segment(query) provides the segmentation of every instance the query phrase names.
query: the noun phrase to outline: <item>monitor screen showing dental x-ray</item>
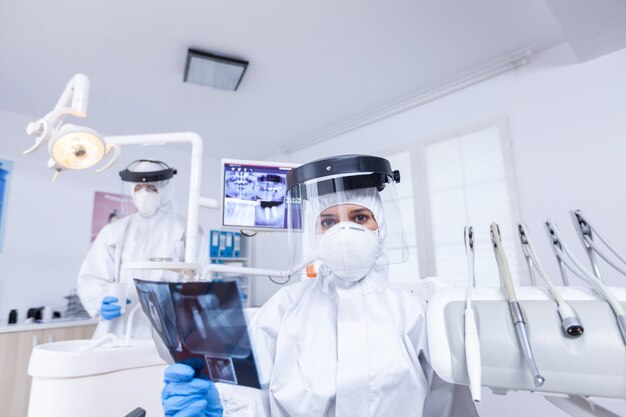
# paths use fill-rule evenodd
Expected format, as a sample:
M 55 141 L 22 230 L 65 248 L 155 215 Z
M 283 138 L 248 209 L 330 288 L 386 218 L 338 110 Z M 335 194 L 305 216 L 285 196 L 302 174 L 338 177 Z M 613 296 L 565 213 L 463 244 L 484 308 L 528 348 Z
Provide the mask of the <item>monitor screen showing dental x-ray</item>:
M 287 229 L 287 205 L 285 204 L 286 184 L 287 173 L 299 164 L 258 161 L 222 160 L 222 172 L 223 202 L 221 211 L 222 217 L 222 225 L 227 228 L 232 228 L 250 230 L 272 230 L 281 231 Z

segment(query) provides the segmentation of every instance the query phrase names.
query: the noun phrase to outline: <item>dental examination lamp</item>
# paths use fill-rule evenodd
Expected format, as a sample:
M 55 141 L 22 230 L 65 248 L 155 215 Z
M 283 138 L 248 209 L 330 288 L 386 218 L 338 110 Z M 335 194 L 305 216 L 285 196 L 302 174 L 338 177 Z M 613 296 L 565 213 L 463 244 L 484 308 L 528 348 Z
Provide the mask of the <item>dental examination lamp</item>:
M 94 166 L 112 151 L 116 151 L 111 160 L 96 172 L 101 172 L 113 164 L 119 155 L 119 146 L 113 143 L 107 144 L 102 136 L 92 129 L 68 124 L 63 125 L 64 117 L 70 115 L 82 118 L 86 117 L 90 86 L 89 78 L 82 74 L 77 74 L 68 83 L 53 110 L 37 121 L 29 123 L 26 130 L 28 134 L 36 138 L 35 144 L 23 153 L 29 154 L 34 152 L 47 143 L 51 158 L 48 162 L 48 167 L 56 170 L 52 181 L 55 181 L 62 169 L 85 169 Z
M 579 238 L 585 249 L 593 269 L 595 275 L 600 281 L 602 279 L 595 254 L 597 253 L 600 257 L 621 274 L 626 276 L 626 260 L 617 253 L 589 222 L 588 216 L 584 215 L 581 210 L 571 210 L 570 214 Z M 609 257 L 597 243 L 594 239 L 594 235 L 602 242 L 608 251 L 614 255 L 621 263 L 621 267 L 612 260 Z
M 52 111 L 37 121 L 29 123 L 26 130 L 28 134 L 36 138 L 35 144 L 23 153 L 30 154 L 47 144 L 51 158 L 47 166 L 55 171 L 53 182 L 62 170 L 77 170 L 89 168 L 96 165 L 112 152 L 111 159 L 96 171 L 101 172 L 112 166 L 120 154 L 120 145 L 149 145 L 179 143 L 191 143 L 190 183 L 186 231 L 185 252 L 184 262 L 139 262 L 127 263 L 122 267 L 130 269 L 166 269 L 192 276 L 199 273 L 201 266 L 197 264 L 198 232 L 198 214 L 200 206 L 219 208 L 217 200 L 201 198 L 200 193 L 203 147 L 203 142 L 200 136 L 193 132 L 115 136 L 104 137 L 92 129 L 63 123 L 65 116 L 86 117 L 90 86 L 89 78 L 82 74 L 76 74 L 68 83 Z
M 548 220 L 545 223 L 547 234 L 557 259 L 561 262 L 576 275 L 589 284 L 600 295 L 609 303 L 616 317 L 618 328 L 625 344 L 626 342 L 626 312 L 611 290 L 596 276 L 586 268 L 574 256 L 563 240 L 557 226 L 552 221 Z
M 533 268 L 535 268 L 548 287 L 554 299 L 557 303 L 559 316 L 560 316 L 563 329 L 568 336 L 577 337 L 584 333 L 584 329 L 573 309 L 567 304 L 557 288 L 554 285 L 539 261 L 533 246 L 531 242 L 529 233 L 525 224 L 521 223 L 518 228 L 522 249 L 527 262 L 530 276 L 533 277 Z M 533 285 L 535 284 L 533 279 Z

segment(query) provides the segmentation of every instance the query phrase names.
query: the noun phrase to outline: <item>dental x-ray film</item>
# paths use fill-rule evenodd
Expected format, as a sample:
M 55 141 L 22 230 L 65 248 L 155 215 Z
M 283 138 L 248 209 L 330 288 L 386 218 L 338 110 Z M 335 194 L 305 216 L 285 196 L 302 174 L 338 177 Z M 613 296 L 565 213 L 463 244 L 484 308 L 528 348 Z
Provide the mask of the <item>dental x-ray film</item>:
M 258 370 L 248 331 L 246 319 L 237 282 L 193 282 L 179 283 L 146 281 L 135 279 L 135 283 L 142 308 L 175 362 L 201 361 L 204 366 L 199 373 L 215 382 L 221 382 L 257 388 L 261 388 Z

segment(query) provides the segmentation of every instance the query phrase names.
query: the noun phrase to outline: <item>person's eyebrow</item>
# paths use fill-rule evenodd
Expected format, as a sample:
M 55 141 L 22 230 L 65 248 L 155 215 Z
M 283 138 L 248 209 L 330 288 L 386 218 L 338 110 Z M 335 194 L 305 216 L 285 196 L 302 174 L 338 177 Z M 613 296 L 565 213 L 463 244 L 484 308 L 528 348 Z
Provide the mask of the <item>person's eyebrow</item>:
M 337 214 L 329 213 L 322 213 L 321 212 L 320 217 L 337 217 Z
M 364 208 L 360 208 L 362 209 L 355 209 L 350 211 L 350 214 L 362 214 L 360 213 L 372 214 L 371 210 Z

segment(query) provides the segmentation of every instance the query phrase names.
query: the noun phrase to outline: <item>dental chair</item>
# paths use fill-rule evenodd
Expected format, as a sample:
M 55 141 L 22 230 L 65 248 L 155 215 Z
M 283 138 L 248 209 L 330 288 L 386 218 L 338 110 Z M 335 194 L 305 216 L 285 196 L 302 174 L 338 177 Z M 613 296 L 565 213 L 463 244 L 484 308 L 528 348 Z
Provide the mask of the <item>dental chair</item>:
M 96 343 L 92 340 L 78 340 L 49 343 L 36 346 L 32 353 L 27 373 L 32 376 L 32 381 L 28 417 L 148 417 L 163 416 L 161 397 L 164 370 L 168 365 L 160 356 L 154 341 L 150 340 L 132 340 L 129 346 L 117 346 L 111 343 Z M 249 321 L 256 314 L 258 308 L 245 309 Z

